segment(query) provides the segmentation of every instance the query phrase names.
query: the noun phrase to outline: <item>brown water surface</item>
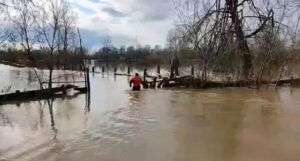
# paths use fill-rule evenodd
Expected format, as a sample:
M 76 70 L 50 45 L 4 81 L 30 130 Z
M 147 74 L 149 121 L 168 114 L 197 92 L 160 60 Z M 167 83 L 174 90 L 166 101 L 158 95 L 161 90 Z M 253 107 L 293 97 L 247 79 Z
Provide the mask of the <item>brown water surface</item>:
M 276 161 L 298 161 L 300 149 L 300 89 L 282 88 L 278 90 L 270 89 L 255 90 L 243 88 L 237 88 L 198 90 L 179 89 L 173 90 L 143 90 L 139 92 L 133 92 L 129 90 L 127 77 L 119 77 L 96 75 L 91 77 L 91 104 L 87 106 L 85 95 L 80 95 L 73 99 L 63 98 L 30 102 L 18 104 L 0 105 L 0 160 L 25 161 L 65 161 L 69 160 L 78 161 L 165 161 Z M 1 65 L 0 70 L 0 79 L 1 87 L 13 84 L 15 88 L 24 88 L 28 89 L 36 87 L 36 83 L 29 79 L 31 70 L 26 68 L 20 69 Z

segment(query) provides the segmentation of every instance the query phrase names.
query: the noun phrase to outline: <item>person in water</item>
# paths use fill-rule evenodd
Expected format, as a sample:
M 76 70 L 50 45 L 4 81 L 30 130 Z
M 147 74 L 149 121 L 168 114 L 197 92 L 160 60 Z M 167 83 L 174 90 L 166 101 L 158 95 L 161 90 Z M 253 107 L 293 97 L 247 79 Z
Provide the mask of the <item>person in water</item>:
M 130 88 L 131 86 L 133 91 L 137 91 L 141 90 L 142 79 L 140 78 L 138 73 L 136 73 L 134 77 L 130 80 Z M 132 86 L 133 84 L 133 88 Z

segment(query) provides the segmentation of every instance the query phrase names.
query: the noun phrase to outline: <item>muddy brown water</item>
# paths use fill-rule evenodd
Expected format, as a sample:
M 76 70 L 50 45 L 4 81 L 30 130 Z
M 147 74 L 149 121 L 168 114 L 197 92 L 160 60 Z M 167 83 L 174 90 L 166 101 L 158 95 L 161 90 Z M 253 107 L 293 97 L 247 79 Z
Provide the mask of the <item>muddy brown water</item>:
M 19 161 L 97 161 L 101 160 L 106 161 L 216 161 L 298 161 L 300 149 L 300 89 L 282 88 L 276 91 L 272 89 L 253 90 L 244 88 L 235 88 L 200 90 L 177 89 L 169 90 L 165 89 L 157 90 L 152 89 L 133 92 L 129 90 L 127 77 L 119 77 L 96 75 L 91 77 L 91 99 L 90 106 L 86 107 L 86 98 L 84 94 L 72 99 L 62 98 L 54 100 L 51 107 L 51 100 L 34 101 L 21 104 L 10 104 L 0 106 L 0 160 Z M 29 77 L 30 69 L 24 68 L 16 68 L 0 65 L 0 77 L 1 89 L 11 84 L 16 88 L 35 88 L 36 84 Z

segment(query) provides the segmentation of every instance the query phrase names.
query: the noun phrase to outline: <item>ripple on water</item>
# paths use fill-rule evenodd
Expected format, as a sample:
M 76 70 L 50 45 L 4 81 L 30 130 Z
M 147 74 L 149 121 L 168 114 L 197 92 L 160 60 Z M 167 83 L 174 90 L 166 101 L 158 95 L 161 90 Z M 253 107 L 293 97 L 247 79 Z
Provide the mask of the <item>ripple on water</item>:
M 97 144 L 126 144 L 130 142 L 135 136 L 147 131 L 149 129 L 156 123 L 155 119 L 151 118 L 150 116 L 143 113 L 142 108 L 138 107 L 133 108 L 131 107 L 123 107 L 106 113 L 108 120 L 94 124 L 86 130 L 76 134 L 76 137 L 71 139 L 72 145 L 76 146 L 86 147 L 97 146 Z
M 6 159 L 15 161 L 38 160 L 50 161 L 59 160 L 91 161 L 98 160 L 112 160 L 116 161 L 125 160 L 135 161 L 146 160 L 156 161 L 187 160 L 191 161 L 208 160 L 241 161 L 250 160 L 278 161 L 285 160 L 298 161 L 300 146 L 296 143 L 300 141 L 299 129 L 300 119 L 300 110 L 299 106 L 300 90 L 295 88 L 292 93 L 288 90 L 254 90 L 237 88 L 225 89 L 191 90 L 184 89 L 168 90 L 143 90 L 139 92 L 133 92 L 129 90 L 127 77 L 119 77 L 115 82 L 109 79 L 103 79 L 96 76 L 91 78 L 91 109 L 89 113 L 85 111 L 85 97 L 77 97 L 71 100 L 54 100 L 52 118 L 48 106 L 42 102 L 32 102 L 18 106 L 14 105 L 0 106 L 0 159 Z M 11 79 L 19 78 L 23 80 L 15 83 L 22 83 L 28 87 L 22 75 L 14 74 L 10 77 L 6 77 L 0 72 L 6 83 Z M 51 117 L 55 123 L 55 127 L 51 126 Z M 0 79 L 0 87 L 4 81 Z

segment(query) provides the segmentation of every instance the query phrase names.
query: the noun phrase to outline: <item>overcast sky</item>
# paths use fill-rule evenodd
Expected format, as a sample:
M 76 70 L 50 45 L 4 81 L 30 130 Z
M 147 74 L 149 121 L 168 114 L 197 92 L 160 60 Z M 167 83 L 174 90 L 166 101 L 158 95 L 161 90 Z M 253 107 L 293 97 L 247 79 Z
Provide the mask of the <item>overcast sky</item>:
M 81 29 L 84 41 L 86 45 L 93 49 L 97 48 L 101 45 L 104 36 L 108 35 L 112 37 L 112 42 L 115 46 L 130 45 L 136 45 L 137 40 L 140 45 L 148 44 L 152 46 L 157 44 L 163 46 L 165 45 L 167 33 L 170 28 L 172 28 L 174 20 L 174 9 L 172 0 L 70 0 L 74 8 L 78 15 L 78 25 Z

